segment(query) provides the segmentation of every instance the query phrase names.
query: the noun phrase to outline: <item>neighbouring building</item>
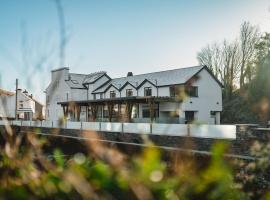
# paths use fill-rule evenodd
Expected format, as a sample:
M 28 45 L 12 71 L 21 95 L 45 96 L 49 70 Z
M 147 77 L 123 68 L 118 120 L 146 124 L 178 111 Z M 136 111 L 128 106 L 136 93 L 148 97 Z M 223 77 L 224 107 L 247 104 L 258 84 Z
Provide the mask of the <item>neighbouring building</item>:
M 51 120 L 58 120 L 64 117 L 69 120 L 74 121 L 109 121 L 116 122 L 120 121 L 131 122 L 143 122 L 172 123 L 189 123 L 195 121 L 202 123 L 213 124 L 220 124 L 220 113 L 222 110 L 222 85 L 206 66 L 196 66 L 136 75 L 129 72 L 126 77 L 116 78 L 112 79 L 104 71 L 87 74 L 82 74 L 70 73 L 68 68 L 62 68 L 51 71 L 51 81 L 45 92 L 46 94 L 46 119 Z
M 26 90 L 22 91 L 23 90 L 19 89 L 17 91 L 17 119 L 24 120 L 40 120 L 44 119 L 43 110 L 43 105 L 32 97 L 32 95 L 29 95 L 27 91 Z M 2 89 L 0 89 L 0 118 L 15 119 L 15 115 L 16 103 L 15 105 L 16 99 L 16 94 L 12 92 L 6 91 Z

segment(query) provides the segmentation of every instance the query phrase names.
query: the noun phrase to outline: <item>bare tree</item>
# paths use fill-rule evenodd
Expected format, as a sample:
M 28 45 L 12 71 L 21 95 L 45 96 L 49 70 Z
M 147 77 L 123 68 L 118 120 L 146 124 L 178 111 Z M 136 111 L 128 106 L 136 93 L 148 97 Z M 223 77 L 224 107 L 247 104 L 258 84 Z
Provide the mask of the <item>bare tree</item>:
M 197 58 L 199 64 L 208 65 L 209 69 L 213 71 L 214 75 L 224 84 L 225 88 L 225 94 L 231 96 L 233 90 L 237 85 L 241 88 L 246 84 L 244 83 L 250 82 L 253 76 L 255 68 L 254 64 L 253 64 L 256 59 L 257 52 L 256 47 L 260 39 L 260 33 L 257 27 L 252 25 L 248 22 L 244 22 L 241 26 L 239 38 L 232 41 L 223 40 L 225 41 L 221 44 L 215 43 L 211 45 L 208 45 L 199 52 L 198 51 Z
M 221 54 L 219 44 L 215 43 L 211 44 L 213 45 L 208 45 L 199 52 L 198 51 L 197 58 L 197 59 L 201 65 L 206 65 L 212 71 L 214 75 L 218 77 L 219 75 L 219 71 L 218 69 L 220 65 L 221 61 Z
M 252 26 L 249 22 L 245 22 L 241 25 L 240 34 L 240 50 L 241 60 L 240 79 L 240 88 L 241 88 L 245 85 L 245 81 L 249 81 L 252 77 L 252 67 L 251 63 L 254 61 L 256 53 L 256 48 L 255 50 L 256 45 L 259 41 L 260 36 L 258 27 L 256 26 Z
M 211 45 L 208 45 L 199 52 L 198 51 L 197 57 L 199 64 L 203 65 L 207 65 L 208 67 L 219 80 L 223 83 L 225 87 L 225 91 L 226 95 L 231 96 L 233 90 L 238 78 L 240 66 L 240 64 L 239 47 L 238 49 L 239 44 L 236 40 L 232 42 L 230 42 L 226 40 L 224 40 L 222 44 L 215 43 Z
M 223 71 L 224 72 L 220 73 L 221 77 L 223 77 L 223 82 L 225 86 L 225 91 L 227 96 L 230 97 L 231 97 L 232 92 L 234 89 L 237 82 L 240 69 L 240 64 L 241 64 L 240 60 L 239 51 L 238 45 L 239 46 L 237 41 L 229 42 L 225 40 L 224 40 L 221 51 L 222 53 L 222 58 L 221 67 Z

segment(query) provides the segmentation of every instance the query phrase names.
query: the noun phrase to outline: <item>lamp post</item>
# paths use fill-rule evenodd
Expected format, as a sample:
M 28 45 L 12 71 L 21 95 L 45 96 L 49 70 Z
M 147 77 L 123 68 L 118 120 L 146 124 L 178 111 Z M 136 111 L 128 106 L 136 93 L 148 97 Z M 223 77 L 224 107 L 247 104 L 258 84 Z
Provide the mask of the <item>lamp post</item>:
M 18 94 L 18 79 L 16 79 L 16 87 L 15 100 L 15 119 L 17 120 L 18 119 L 17 112 L 17 108 Z

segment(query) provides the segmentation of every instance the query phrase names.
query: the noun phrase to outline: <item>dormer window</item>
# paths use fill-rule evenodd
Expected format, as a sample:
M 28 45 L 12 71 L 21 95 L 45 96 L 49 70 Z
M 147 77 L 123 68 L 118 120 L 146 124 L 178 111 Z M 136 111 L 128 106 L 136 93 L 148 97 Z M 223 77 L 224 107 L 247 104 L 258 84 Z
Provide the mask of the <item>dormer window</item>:
M 133 92 L 132 89 L 126 89 L 126 97 L 132 97 L 133 96 Z
M 116 96 L 116 95 L 115 91 L 110 91 L 110 98 L 115 98 Z
M 152 96 L 152 88 L 150 87 L 145 87 L 144 90 L 144 96 Z

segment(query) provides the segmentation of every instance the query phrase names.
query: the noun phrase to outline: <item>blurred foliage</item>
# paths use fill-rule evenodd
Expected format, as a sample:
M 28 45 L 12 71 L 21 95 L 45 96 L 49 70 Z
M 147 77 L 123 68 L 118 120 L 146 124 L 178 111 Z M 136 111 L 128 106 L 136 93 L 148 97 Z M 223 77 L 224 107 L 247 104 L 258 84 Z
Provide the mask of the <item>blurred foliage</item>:
M 76 153 L 73 155 L 64 156 L 60 149 L 54 149 L 52 157 L 46 156 L 43 152 L 43 146 L 47 142 L 42 138 L 37 138 L 37 136 L 29 133 L 25 135 L 25 139 L 20 135 L 1 131 L 5 142 L 1 146 L 0 157 L 0 199 L 138 199 L 142 200 L 153 199 L 224 199 L 255 199 L 264 197 L 270 182 L 270 178 L 264 178 L 267 171 L 269 171 L 269 145 L 262 151 L 262 147 L 258 145 L 254 147 L 254 155 L 262 157 L 260 160 L 243 164 L 241 173 L 235 173 L 235 165 L 224 158 L 224 153 L 227 151 L 228 145 L 221 143 L 214 145 L 212 149 L 212 155 L 209 163 L 204 167 L 198 168 L 198 163 L 194 162 L 191 154 L 189 159 L 184 159 L 184 155 L 180 154 L 172 159 L 165 162 L 162 158 L 162 151 L 148 143 L 149 147 L 134 155 L 127 155 L 120 152 L 115 148 L 109 147 L 101 143 L 96 140 L 92 140 L 87 143 L 88 149 L 88 153 Z M 257 155 L 258 152 L 264 155 Z
M 270 186 L 270 173 L 269 175 L 270 167 L 270 144 L 262 144 L 258 142 L 255 142 L 251 149 L 252 155 L 259 159 L 257 159 L 252 162 L 239 162 L 237 163 L 240 170 L 236 174 L 236 181 L 240 182 L 242 184 L 242 188 L 245 193 L 249 195 L 252 199 L 257 199 L 262 196 L 262 199 L 270 199 L 270 193 L 265 191 L 269 190 Z

